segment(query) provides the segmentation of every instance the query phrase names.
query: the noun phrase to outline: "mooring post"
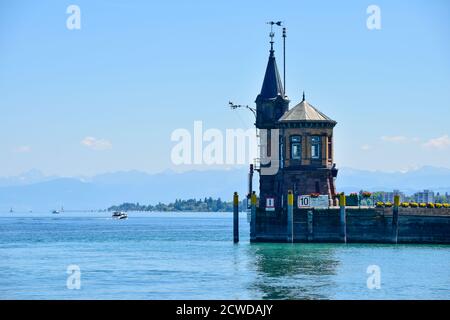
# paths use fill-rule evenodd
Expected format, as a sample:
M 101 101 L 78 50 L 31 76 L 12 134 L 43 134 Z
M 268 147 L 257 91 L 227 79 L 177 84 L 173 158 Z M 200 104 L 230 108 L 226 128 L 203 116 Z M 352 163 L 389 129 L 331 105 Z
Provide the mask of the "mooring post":
M 253 191 L 251 195 L 251 212 L 250 231 L 250 240 L 252 241 L 256 239 L 256 206 L 257 198 L 255 192 Z
M 238 243 L 239 241 L 239 197 L 237 192 L 234 192 L 233 199 L 233 239 L 234 243 Z
M 399 195 L 395 195 L 394 198 L 393 214 L 392 219 L 392 225 L 393 239 L 393 243 L 397 244 L 398 240 L 398 227 L 399 213 L 399 209 L 400 199 Z
M 287 242 L 293 242 L 293 237 L 294 233 L 293 226 L 293 194 L 291 190 L 288 191 L 287 208 Z
M 342 240 L 345 244 L 347 241 L 347 237 L 346 230 L 347 232 L 346 223 L 346 201 L 345 194 L 341 192 L 339 200 L 340 210 L 340 234 L 341 242 Z
M 314 237 L 313 236 L 313 210 L 308 210 L 307 213 L 307 227 L 308 231 L 307 238 L 308 241 L 312 241 Z

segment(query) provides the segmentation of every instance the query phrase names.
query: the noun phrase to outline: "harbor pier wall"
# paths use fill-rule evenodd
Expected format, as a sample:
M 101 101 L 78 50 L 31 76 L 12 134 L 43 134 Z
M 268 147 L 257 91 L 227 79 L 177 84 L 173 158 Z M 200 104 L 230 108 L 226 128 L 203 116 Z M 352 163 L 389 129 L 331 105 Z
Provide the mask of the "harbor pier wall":
M 393 222 L 393 208 L 359 208 L 345 207 L 346 222 L 345 220 L 346 237 L 344 241 L 341 232 L 342 228 L 340 216 L 340 208 L 333 208 L 320 209 L 316 208 L 294 209 L 293 216 L 293 242 L 335 242 L 362 243 L 437 243 L 450 244 L 450 208 L 399 208 L 397 235 Z M 286 208 L 268 212 L 261 208 L 257 208 L 256 213 L 255 234 L 251 242 L 288 242 L 288 216 Z

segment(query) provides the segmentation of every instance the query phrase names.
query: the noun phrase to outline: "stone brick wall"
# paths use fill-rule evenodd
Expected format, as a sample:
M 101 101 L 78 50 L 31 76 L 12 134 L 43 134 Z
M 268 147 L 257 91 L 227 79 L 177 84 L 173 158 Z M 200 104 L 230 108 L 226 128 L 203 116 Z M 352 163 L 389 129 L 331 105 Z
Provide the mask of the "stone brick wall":
M 283 177 L 282 186 L 283 184 L 283 194 L 287 194 L 288 190 L 295 190 L 295 196 L 302 195 L 307 195 L 312 193 L 317 192 L 316 187 L 316 182 L 319 188 L 318 192 L 324 195 L 328 195 L 331 200 L 335 190 L 334 185 L 329 184 L 332 182 L 331 171 L 326 169 L 316 169 L 318 170 L 302 171 L 285 171 Z
M 311 164 L 311 151 L 310 136 L 318 136 L 322 137 L 321 142 L 322 149 L 321 150 L 321 165 L 326 166 L 333 162 L 332 155 L 328 155 L 327 151 L 327 147 L 328 139 L 332 139 L 333 128 L 289 128 L 285 129 L 284 133 L 285 155 L 284 153 L 285 164 L 286 168 L 292 164 L 309 165 Z M 301 146 L 302 144 L 302 159 L 300 164 L 296 161 L 290 159 L 291 152 L 290 145 L 290 136 L 302 136 Z

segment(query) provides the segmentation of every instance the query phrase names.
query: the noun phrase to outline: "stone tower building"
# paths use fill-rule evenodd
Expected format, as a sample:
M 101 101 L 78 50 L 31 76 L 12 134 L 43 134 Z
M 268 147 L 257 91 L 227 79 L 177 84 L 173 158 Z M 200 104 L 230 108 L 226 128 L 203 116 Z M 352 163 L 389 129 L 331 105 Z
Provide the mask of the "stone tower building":
M 307 102 L 304 94 L 301 102 L 289 110 L 289 101 L 285 93 L 276 63 L 272 40 L 269 58 L 261 91 L 256 100 L 256 127 L 260 130 L 261 142 L 260 157 L 261 161 L 260 170 L 260 208 L 269 203 L 276 208 L 283 208 L 288 190 L 293 190 L 295 196 L 316 193 L 329 196 L 331 205 L 336 192 L 334 181 L 337 175 L 337 170 L 333 161 L 333 129 L 337 122 L 331 119 Z M 270 166 L 271 170 L 267 170 Z

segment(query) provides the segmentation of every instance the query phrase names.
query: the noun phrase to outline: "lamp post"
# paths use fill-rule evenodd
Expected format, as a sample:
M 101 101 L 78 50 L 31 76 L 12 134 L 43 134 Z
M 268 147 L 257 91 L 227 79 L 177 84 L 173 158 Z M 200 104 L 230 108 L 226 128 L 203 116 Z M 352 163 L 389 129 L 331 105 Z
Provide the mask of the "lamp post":
M 239 108 L 243 108 L 248 110 L 251 111 L 255 118 L 255 122 L 256 122 L 257 115 L 257 113 L 256 108 L 249 107 L 248 105 L 239 105 L 232 103 L 234 102 L 229 101 L 228 104 L 231 109 L 235 110 Z M 256 123 L 255 123 L 255 132 L 256 138 L 258 141 L 258 128 L 256 127 Z M 256 169 L 257 171 L 260 169 Z
M 231 109 L 235 110 L 236 109 L 241 108 L 245 108 L 251 111 L 255 117 L 256 119 L 256 109 L 248 106 L 249 105 L 237 105 L 230 101 L 228 102 L 230 103 L 228 103 Z
M 247 201 L 251 200 L 252 191 L 253 193 L 252 186 L 253 174 L 254 166 L 256 166 L 256 160 L 255 158 L 254 165 L 250 164 L 249 183 L 249 188 L 247 197 Z M 239 108 L 243 108 L 248 110 L 252 112 L 255 117 L 255 122 L 257 116 L 256 113 L 256 109 L 248 106 L 249 105 L 237 105 L 230 101 L 229 102 L 229 107 L 234 110 L 238 109 Z M 255 130 L 256 140 L 259 140 L 258 139 L 258 130 L 255 123 Z M 256 169 L 257 172 L 260 169 Z M 257 141 L 255 142 L 258 143 Z

